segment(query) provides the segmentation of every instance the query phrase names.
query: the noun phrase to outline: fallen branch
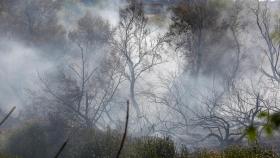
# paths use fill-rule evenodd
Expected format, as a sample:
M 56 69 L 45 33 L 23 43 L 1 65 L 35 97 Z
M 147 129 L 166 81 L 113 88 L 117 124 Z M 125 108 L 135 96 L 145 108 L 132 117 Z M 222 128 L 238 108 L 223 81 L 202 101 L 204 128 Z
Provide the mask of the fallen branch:
M 124 145 L 127 134 L 128 125 L 129 117 L 129 100 L 127 100 L 127 109 L 126 118 L 125 129 L 122 139 L 120 146 L 120 147 L 116 156 L 116 158 L 119 158 L 120 155 Z
M 4 123 L 10 116 L 14 111 L 16 109 L 15 105 L 4 118 L 0 123 L 0 125 L 1 127 Z

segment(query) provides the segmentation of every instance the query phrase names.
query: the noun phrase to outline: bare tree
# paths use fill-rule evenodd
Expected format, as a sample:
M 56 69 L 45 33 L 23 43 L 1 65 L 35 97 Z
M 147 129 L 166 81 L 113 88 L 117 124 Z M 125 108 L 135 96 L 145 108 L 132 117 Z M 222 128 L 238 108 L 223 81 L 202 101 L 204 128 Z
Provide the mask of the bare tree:
M 109 24 L 105 22 L 99 17 L 93 17 L 87 13 L 83 18 L 80 19 L 77 29 L 72 31 L 69 35 L 70 39 L 78 46 L 78 61 L 75 54 L 73 58 L 69 59 L 70 64 L 65 67 L 54 77 L 50 77 L 46 79 L 40 78 L 44 86 L 44 90 L 53 98 L 52 100 L 56 106 L 58 111 L 64 115 L 75 124 L 88 127 L 89 128 L 96 127 L 98 122 L 103 115 L 104 114 L 111 119 L 109 112 L 110 108 L 109 107 L 118 88 L 123 79 L 122 75 L 119 72 L 119 63 L 118 58 L 115 58 L 108 46 L 108 41 L 110 37 L 110 33 Z M 98 21 L 98 24 L 94 23 Z
M 55 85 L 59 87 L 52 87 L 55 86 L 45 80 L 46 79 L 40 78 L 45 87 L 45 91 L 53 97 L 55 102 L 58 109 L 62 110 L 62 113 L 67 113 L 72 121 L 78 121 L 79 124 L 90 128 L 95 127 L 98 120 L 99 120 L 103 113 L 109 113 L 108 109 L 113 97 L 116 92 L 121 81 L 121 77 L 116 74 L 116 70 L 111 70 L 108 74 L 108 76 L 103 76 L 104 78 L 107 77 L 106 80 L 101 80 L 100 74 L 96 72 L 98 70 L 92 70 L 88 71 L 84 66 L 80 66 L 83 68 L 79 71 L 73 69 L 69 76 L 63 73 L 59 75 L 57 80 L 52 80 L 52 82 L 57 82 Z M 81 65 L 85 65 L 83 61 Z
M 269 1 L 265 1 L 261 2 L 257 0 L 257 8 L 252 10 L 255 15 L 256 21 L 257 26 L 262 38 L 265 42 L 266 47 L 267 47 L 264 52 L 265 54 L 266 61 L 268 61 L 269 66 L 269 70 L 265 69 L 266 68 L 261 68 L 262 73 L 266 76 L 273 81 L 276 81 L 278 84 L 280 81 L 280 75 L 279 68 L 280 64 L 279 63 L 280 47 L 280 43 L 274 40 L 273 32 L 272 19 L 271 13 L 269 9 Z M 278 31 L 277 28 L 277 24 L 276 26 L 276 30 L 274 31 Z
M 246 137 L 246 129 L 250 127 L 253 124 L 257 125 L 261 124 L 258 119 L 258 114 L 265 108 L 265 104 L 259 94 L 250 90 L 237 89 L 237 88 L 229 92 L 225 91 L 216 90 L 212 88 L 207 90 L 209 91 L 206 96 L 199 92 L 195 92 L 190 88 L 177 81 L 176 83 L 168 87 L 168 92 L 163 96 L 154 96 L 154 102 L 166 106 L 168 113 L 163 116 L 160 121 L 161 124 L 159 132 L 166 133 L 181 137 L 183 141 L 187 140 L 193 143 L 203 143 L 204 141 L 215 140 L 219 143 L 219 147 L 224 147 L 235 144 L 241 143 Z M 192 94 L 185 94 L 190 93 Z
M 228 12 L 228 17 L 229 19 L 226 27 L 229 29 L 230 36 L 228 37 L 232 39 L 232 44 L 229 48 L 233 54 L 231 58 L 231 64 L 227 65 L 226 72 L 224 72 L 223 76 L 217 76 L 213 75 L 213 81 L 211 81 L 212 77 L 208 76 L 203 82 L 213 83 L 213 87 L 204 87 L 198 84 L 195 86 L 192 85 L 192 79 L 186 79 L 181 75 L 175 75 L 175 77 L 171 75 L 171 79 L 165 80 L 163 84 L 165 90 L 167 90 L 166 94 L 159 96 L 154 95 L 153 98 L 155 103 L 164 105 L 169 109 L 167 114 L 162 118 L 160 118 L 161 126 L 166 129 L 161 131 L 176 135 L 184 135 L 187 137 L 195 138 L 197 142 L 215 137 L 217 139 L 221 146 L 240 142 L 246 135 L 244 131 L 246 127 L 233 119 L 231 113 L 226 113 L 226 109 L 235 107 L 239 109 L 241 105 L 237 103 L 237 91 L 239 91 L 236 87 L 236 81 L 239 74 L 242 61 L 242 55 L 241 45 L 239 41 L 239 33 L 247 24 L 240 22 L 242 7 L 242 3 L 236 1 Z M 255 108 L 254 104 L 251 104 L 252 109 L 241 111 L 237 111 L 237 114 L 241 115 Z M 197 78 L 195 82 L 200 83 Z M 249 124 L 247 119 L 246 125 Z M 218 87 L 214 87 L 216 83 Z M 240 117 L 245 118 L 245 116 L 241 116 Z
M 132 104 L 136 111 L 139 118 L 141 114 L 140 106 L 137 101 L 135 85 L 136 86 L 137 82 L 142 75 L 144 73 L 149 71 L 157 65 L 161 64 L 163 62 L 161 57 L 160 50 L 163 46 L 165 39 L 164 37 L 154 37 L 154 33 L 149 28 L 147 20 L 148 19 L 144 16 L 142 4 L 135 1 L 131 1 L 128 6 L 120 11 L 120 22 L 115 32 L 115 38 L 112 43 L 115 51 L 120 55 L 123 60 L 123 73 L 126 78 L 129 82 L 130 88 L 130 96 Z
M 247 25 L 247 23 L 241 21 L 242 17 L 243 5 L 243 3 L 238 0 L 233 3 L 233 6 L 229 12 L 229 17 L 228 24 L 227 24 L 231 33 L 233 44 L 231 49 L 233 50 L 235 56 L 234 56 L 232 60 L 234 61 L 230 67 L 228 72 L 226 72 L 224 76 L 224 80 L 226 81 L 226 85 L 225 85 L 228 89 L 229 91 L 232 87 L 233 90 L 235 87 L 235 83 L 238 76 L 242 70 L 240 70 L 241 65 L 243 60 L 245 59 L 242 59 L 243 52 L 242 51 L 242 45 L 240 42 L 239 36 L 241 32 Z
M 258 114 L 262 109 L 262 107 L 259 94 L 247 94 L 243 94 L 237 93 L 235 96 L 233 93 L 231 97 L 235 100 L 229 99 L 230 101 L 225 103 L 222 105 L 215 101 L 211 103 L 207 103 L 207 112 L 202 114 L 198 115 L 197 119 L 195 119 L 195 125 L 199 127 L 199 126 L 206 130 L 208 134 L 201 140 L 205 140 L 212 137 L 217 139 L 219 143 L 220 147 L 225 147 L 229 145 L 241 143 L 244 138 L 245 138 L 246 134 L 246 129 L 250 127 L 251 125 L 256 124 Z

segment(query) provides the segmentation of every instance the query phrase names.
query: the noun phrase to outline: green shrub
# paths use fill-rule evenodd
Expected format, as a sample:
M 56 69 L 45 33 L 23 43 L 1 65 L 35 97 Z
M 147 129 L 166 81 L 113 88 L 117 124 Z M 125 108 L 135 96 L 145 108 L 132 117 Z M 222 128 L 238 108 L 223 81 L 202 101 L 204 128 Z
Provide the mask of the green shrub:
M 190 158 L 190 154 L 191 154 L 187 147 L 183 145 L 183 147 L 182 145 L 179 151 L 176 155 L 176 158 Z
M 53 157 L 67 136 L 71 136 L 70 140 L 60 156 L 60 158 L 115 158 L 117 152 L 120 144 L 122 133 L 109 128 L 105 131 L 102 131 L 94 129 L 70 129 L 66 128 L 61 131 L 61 125 L 55 126 L 51 124 L 47 124 L 36 122 L 32 122 L 12 132 L 9 132 L 5 145 L 4 151 L 0 153 L 7 153 L 8 155 L 0 154 L 0 158 L 46 158 Z M 184 145 L 180 149 L 176 147 L 171 139 L 167 137 L 163 138 L 155 137 L 145 137 L 139 138 L 131 137 L 127 137 L 124 148 L 121 155 L 121 158 L 277 158 L 279 157 L 273 150 L 256 146 L 252 147 L 236 146 L 229 147 L 223 150 L 215 150 L 203 149 L 190 152 Z M 7 156 L 9 155 L 13 155 L 16 157 Z
M 278 157 L 275 152 L 274 152 L 270 149 L 268 149 L 262 148 L 258 146 L 252 147 L 245 147 L 237 146 L 233 146 L 229 148 L 228 148 L 222 152 L 223 157 L 230 158 L 274 158 Z
M 170 138 L 166 137 L 167 138 L 150 137 L 146 137 L 144 138 L 138 139 L 134 145 L 135 149 L 135 152 L 133 156 L 136 158 L 171 158 L 175 157 L 175 147 L 173 142 Z
M 43 158 L 47 158 L 48 156 L 48 147 L 49 149 L 48 142 L 48 138 L 45 132 L 45 127 L 37 123 L 32 123 L 34 124 L 29 124 L 24 127 L 21 129 L 19 129 L 10 135 L 9 139 L 5 148 L 6 152 L 12 155 L 19 156 L 23 158 L 39 158 L 37 157 Z
M 106 132 L 98 131 L 100 130 L 88 129 L 83 129 L 78 131 L 74 134 L 72 139 L 67 146 L 63 152 L 62 157 L 69 158 L 111 158 L 115 157 L 117 151 L 119 147 L 120 141 L 121 136 L 115 131 L 111 131 L 109 128 Z
M 274 152 L 270 149 L 267 149 L 259 147 L 253 147 L 231 146 L 233 147 L 229 147 L 222 151 L 213 150 L 209 150 L 203 149 L 205 150 L 199 150 L 193 153 L 191 157 L 194 158 L 279 158 L 279 156 Z
M 0 158 L 19 158 L 21 157 L 17 157 L 4 154 L 0 153 Z

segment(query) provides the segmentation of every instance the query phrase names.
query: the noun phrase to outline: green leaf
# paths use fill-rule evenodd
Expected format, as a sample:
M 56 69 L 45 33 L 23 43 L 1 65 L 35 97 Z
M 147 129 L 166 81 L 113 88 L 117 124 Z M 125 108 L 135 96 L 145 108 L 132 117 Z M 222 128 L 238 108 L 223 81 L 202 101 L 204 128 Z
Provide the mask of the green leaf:
M 275 30 L 275 31 L 271 33 L 271 36 L 274 42 L 280 43 L 280 31 L 279 30 Z
M 257 128 L 251 125 L 252 126 L 249 126 L 246 130 L 247 137 L 249 141 L 255 141 L 257 138 Z
M 263 128 L 265 132 L 268 136 L 272 136 L 273 134 L 273 129 L 271 124 L 265 124 Z
M 272 124 L 273 124 L 275 129 L 278 129 L 280 126 L 280 112 L 276 112 L 278 113 L 275 113 L 270 116 L 270 120 Z
M 257 117 L 261 119 L 266 118 L 268 118 L 269 114 L 269 113 L 265 111 L 261 111 L 258 115 Z

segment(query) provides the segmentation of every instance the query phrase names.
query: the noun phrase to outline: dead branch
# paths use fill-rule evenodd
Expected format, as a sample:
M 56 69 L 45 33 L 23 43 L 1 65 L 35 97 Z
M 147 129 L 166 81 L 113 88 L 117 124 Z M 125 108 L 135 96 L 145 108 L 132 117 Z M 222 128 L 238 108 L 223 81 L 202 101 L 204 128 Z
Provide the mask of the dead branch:
M 0 125 L 1 127 L 4 123 L 10 116 L 14 111 L 16 109 L 15 105 L 3 119 L 0 123 Z
M 59 156 L 65 148 L 69 141 L 69 136 L 59 149 L 54 158 L 58 158 Z
M 126 118 L 125 129 L 122 139 L 120 147 L 116 156 L 116 158 L 119 158 L 120 155 L 124 145 L 127 134 L 128 125 L 129 117 L 129 100 L 127 100 L 127 109 Z

